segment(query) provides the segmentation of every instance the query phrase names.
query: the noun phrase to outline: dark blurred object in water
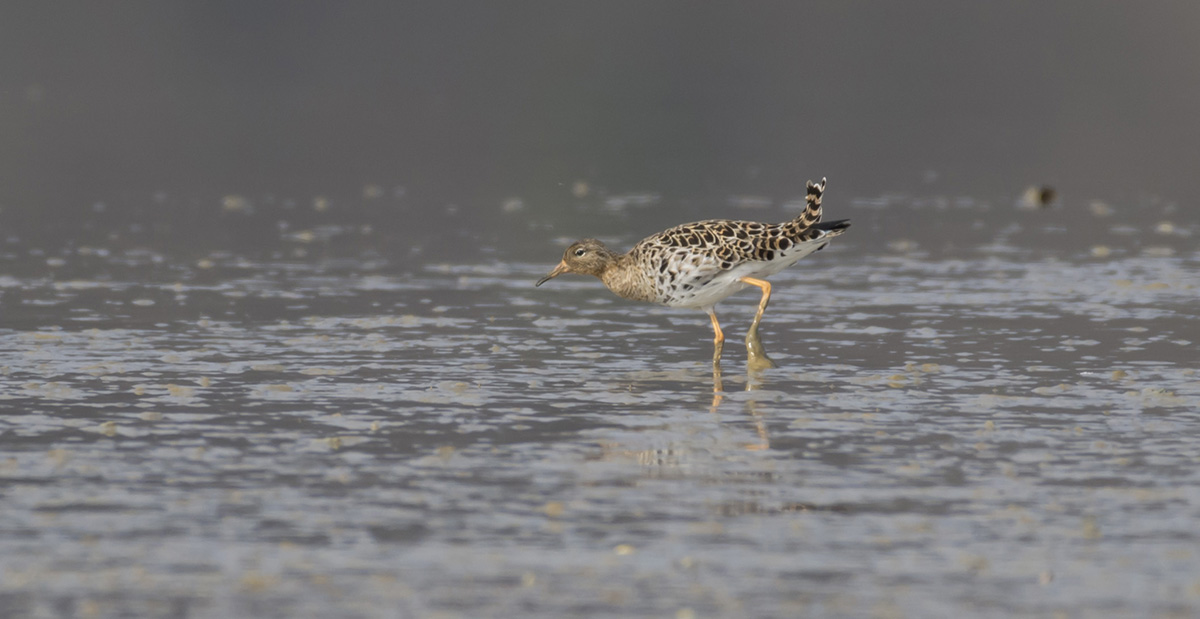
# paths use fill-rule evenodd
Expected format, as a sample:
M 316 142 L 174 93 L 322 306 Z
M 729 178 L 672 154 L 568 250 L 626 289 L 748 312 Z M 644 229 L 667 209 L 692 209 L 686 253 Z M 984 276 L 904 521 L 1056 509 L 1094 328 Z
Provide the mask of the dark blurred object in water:
M 1025 209 L 1041 209 L 1048 208 L 1054 205 L 1057 199 L 1057 192 L 1051 185 L 1043 185 L 1041 186 L 1031 186 L 1026 189 L 1019 202 L 1018 206 Z

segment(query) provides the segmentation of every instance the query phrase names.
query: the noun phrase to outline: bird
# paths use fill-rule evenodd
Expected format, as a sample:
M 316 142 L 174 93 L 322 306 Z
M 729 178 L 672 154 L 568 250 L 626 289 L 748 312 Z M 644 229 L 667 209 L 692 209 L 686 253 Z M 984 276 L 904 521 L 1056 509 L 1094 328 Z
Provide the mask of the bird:
M 760 288 L 762 297 L 746 337 L 749 362 L 764 367 L 775 367 L 763 349 L 757 332 L 771 295 L 771 285 L 766 279 L 790 266 L 802 258 L 825 247 L 833 237 L 843 235 L 851 225 L 848 219 L 822 223 L 822 199 L 827 182 L 823 177 L 819 184 L 807 181 L 805 210 L 794 219 L 780 223 L 766 223 L 717 219 L 679 225 L 645 238 L 623 254 L 615 252 L 596 239 L 586 238 L 572 243 L 565 251 L 559 264 L 536 283 L 536 288 L 558 276 L 569 273 L 596 276 L 612 292 L 623 298 L 679 308 L 699 309 L 709 316 L 714 333 L 713 365 L 718 367 L 725 338 L 714 309 L 717 303 L 748 286 Z

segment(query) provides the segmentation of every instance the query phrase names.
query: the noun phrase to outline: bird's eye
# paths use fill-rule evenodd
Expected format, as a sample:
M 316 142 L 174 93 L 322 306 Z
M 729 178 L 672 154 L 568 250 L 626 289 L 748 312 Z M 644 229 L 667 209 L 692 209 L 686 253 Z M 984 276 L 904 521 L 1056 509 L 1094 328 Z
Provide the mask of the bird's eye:
M 578 257 L 582 257 L 585 254 L 587 250 L 583 248 L 580 248 L 575 250 L 574 255 Z

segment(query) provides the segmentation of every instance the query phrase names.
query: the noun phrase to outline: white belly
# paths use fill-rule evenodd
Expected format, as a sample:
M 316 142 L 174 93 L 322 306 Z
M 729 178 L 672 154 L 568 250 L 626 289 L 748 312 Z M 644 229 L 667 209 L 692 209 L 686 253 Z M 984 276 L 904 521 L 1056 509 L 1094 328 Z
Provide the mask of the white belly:
M 818 239 L 791 248 L 770 261 L 753 261 L 741 263 L 727 271 L 720 271 L 712 275 L 697 273 L 693 280 L 708 279 L 706 283 L 696 285 L 692 290 L 676 289 L 672 299 L 666 300 L 664 304 L 674 307 L 694 308 L 706 311 L 724 299 L 746 288 L 749 284 L 739 281 L 744 277 L 764 279 L 789 267 L 799 260 L 816 251 L 829 242 L 824 239 Z

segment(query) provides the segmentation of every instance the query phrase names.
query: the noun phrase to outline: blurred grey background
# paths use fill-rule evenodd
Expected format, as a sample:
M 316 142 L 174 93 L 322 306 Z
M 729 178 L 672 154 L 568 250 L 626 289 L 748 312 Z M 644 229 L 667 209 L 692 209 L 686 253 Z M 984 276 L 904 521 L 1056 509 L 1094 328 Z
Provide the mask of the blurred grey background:
M 1115 199 L 1147 194 L 1189 202 L 1200 196 L 1200 2 L 1141 2 L 1064 2 L 556 2 L 7 2 L 0 11 L 0 209 L 43 215 L 66 215 L 114 196 L 353 193 L 368 183 L 401 187 L 419 203 L 491 210 L 510 195 L 550 204 L 580 180 L 611 191 L 654 191 L 683 197 L 748 192 L 782 197 L 800 192 L 804 179 L 827 174 L 845 196 L 889 191 L 933 191 L 984 197 L 1017 195 L 1028 184 L 1051 183 L 1065 197 Z

